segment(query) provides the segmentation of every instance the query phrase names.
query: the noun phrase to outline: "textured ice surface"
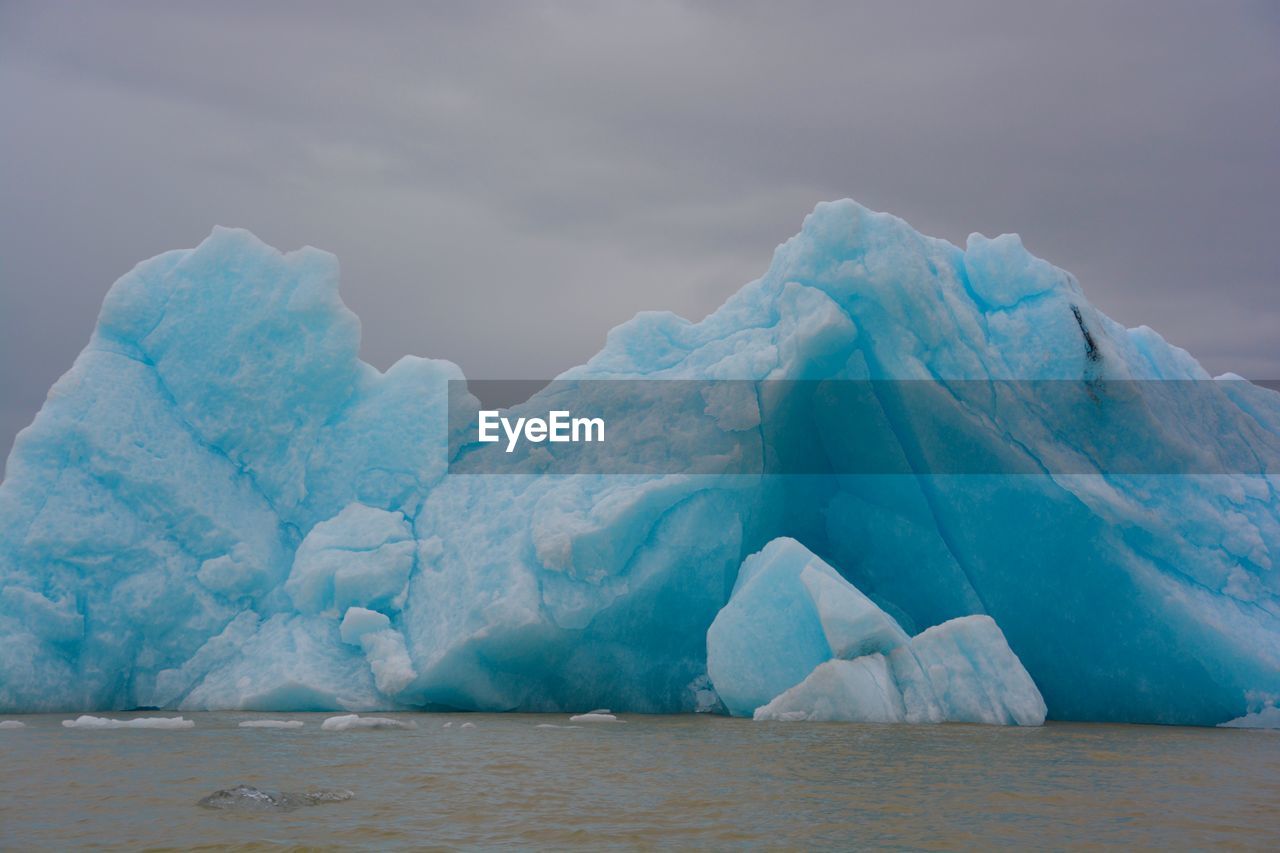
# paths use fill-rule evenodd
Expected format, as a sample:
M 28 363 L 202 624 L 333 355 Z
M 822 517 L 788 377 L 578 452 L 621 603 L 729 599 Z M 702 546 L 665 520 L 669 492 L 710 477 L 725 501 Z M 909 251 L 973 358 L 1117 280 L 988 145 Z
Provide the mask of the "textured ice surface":
M 394 610 L 404 592 L 413 564 L 416 545 L 410 526 L 403 515 L 353 503 L 344 508 L 338 515 L 313 527 L 298 547 L 285 588 L 298 611 L 313 613 L 336 609 L 379 607 Z
M 164 718 L 136 718 L 125 720 L 99 717 L 88 715 L 81 715 L 75 719 L 62 721 L 62 726 L 66 728 L 81 729 L 139 729 L 170 730 L 189 729 L 194 727 L 194 721 L 182 717 Z
M 989 616 L 976 615 L 957 618 L 927 629 L 888 656 L 892 671 L 902 693 L 908 722 L 934 722 L 943 721 L 999 724 L 1040 725 L 1046 718 L 1046 705 L 1034 682 L 1010 648 L 1001 630 Z
M 820 664 L 804 680 L 755 710 L 753 716 L 755 720 L 810 721 L 849 721 L 887 723 L 905 722 L 907 718 L 902 696 L 884 656 L 879 653 L 851 660 L 835 659 Z
M 756 720 L 790 720 L 929 723 L 954 722 L 1034 726 L 1044 723 L 1046 706 L 1036 686 L 1009 647 L 995 623 L 986 615 L 957 618 L 929 629 L 886 656 L 878 653 L 850 660 L 834 659 L 820 665 L 802 681 L 753 712 Z
M 1280 695 L 1280 502 L 1273 477 L 943 476 L 774 478 L 662 476 L 448 477 L 447 381 L 462 376 L 452 363 L 407 357 L 383 373 L 358 360 L 359 323 L 338 298 L 336 259 L 314 248 L 281 255 L 244 231 L 218 229 L 196 249 L 170 252 L 142 263 L 110 288 L 90 342 L 13 447 L 0 488 L 0 712 L 138 708 L 368 711 L 416 706 L 564 711 L 604 705 L 629 712 L 714 708 L 706 682 L 706 630 L 727 600 L 743 558 L 780 536 L 797 538 L 911 633 L 976 613 L 993 617 L 1058 718 L 1217 724 L 1249 712 L 1249 695 Z M 845 201 L 818 206 L 797 236 L 777 249 L 768 271 L 699 323 L 661 312 L 644 313 L 611 332 L 601 352 L 567 378 L 824 379 L 1210 379 L 1192 357 L 1145 328 L 1125 329 L 1092 308 L 1071 276 L 1027 254 L 1017 237 L 971 238 L 965 249 L 920 235 L 899 219 Z M 724 430 L 759 430 L 761 446 L 803 440 L 812 454 L 893 453 L 922 472 L 940 448 L 973 441 L 1028 471 L 1062 458 L 1087 471 L 1089 460 L 1028 401 L 970 393 L 954 400 L 956 432 L 922 432 L 886 397 L 881 418 L 854 426 L 819 419 L 806 400 L 761 398 L 756 419 L 725 417 Z M 1280 435 L 1280 397 L 1248 383 L 1224 380 L 1212 411 L 1153 408 L 1138 452 L 1178 444 L 1212 451 L 1228 436 L 1247 448 Z M 629 429 L 654 431 L 673 413 L 636 413 Z M 797 637 L 806 654 L 838 640 Z

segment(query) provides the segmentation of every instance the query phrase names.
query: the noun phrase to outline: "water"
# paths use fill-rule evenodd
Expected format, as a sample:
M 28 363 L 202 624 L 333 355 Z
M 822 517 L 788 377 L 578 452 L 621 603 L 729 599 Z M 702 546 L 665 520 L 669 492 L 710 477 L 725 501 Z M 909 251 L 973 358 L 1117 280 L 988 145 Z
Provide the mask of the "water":
M 568 723 L 567 717 L 518 715 L 389 715 L 417 722 L 417 730 L 325 732 L 318 714 L 277 715 L 211 713 L 190 715 L 197 727 L 186 731 L 64 730 L 61 715 L 24 717 L 27 729 L 0 731 L 0 847 L 27 848 L 318 845 L 449 847 L 900 847 L 1189 846 L 1232 845 L 1275 848 L 1280 839 L 1280 732 L 1067 724 L 1028 729 L 952 725 L 930 726 L 770 723 L 703 717 L 627 717 L 626 724 L 586 724 L 574 729 L 536 728 L 536 723 Z M 197 808 L 200 797 L 238 783 L 279 790 L 350 788 L 356 799 L 279 814 L 237 814 Z M 306 720 L 305 728 L 290 730 L 240 729 L 237 722 L 266 716 Z

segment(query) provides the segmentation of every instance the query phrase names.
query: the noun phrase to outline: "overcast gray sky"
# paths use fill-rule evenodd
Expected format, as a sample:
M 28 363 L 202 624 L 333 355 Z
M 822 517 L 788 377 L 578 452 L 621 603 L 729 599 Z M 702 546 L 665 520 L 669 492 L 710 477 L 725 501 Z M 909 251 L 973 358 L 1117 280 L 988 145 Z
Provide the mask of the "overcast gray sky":
M 961 243 L 969 232 L 1018 231 L 1032 251 L 1075 273 L 1094 302 L 1123 323 L 1151 325 L 1216 371 L 1280 378 L 1280 4 L 1271 2 L 939 3 L 658 2 L 504 3 L 29 3 L 0 2 L 0 455 L 86 341 L 107 287 L 141 258 L 199 242 L 215 224 L 245 226 L 282 250 L 312 243 L 341 259 L 344 299 L 363 319 L 365 358 L 383 368 L 405 353 L 450 358 L 473 377 L 546 377 L 591 356 L 609 328 L 642 309 L 668 309 L 698 319 L 766 268 L 772 251 L 818 201 L 848 196 L 904 217 L 922 230 Z

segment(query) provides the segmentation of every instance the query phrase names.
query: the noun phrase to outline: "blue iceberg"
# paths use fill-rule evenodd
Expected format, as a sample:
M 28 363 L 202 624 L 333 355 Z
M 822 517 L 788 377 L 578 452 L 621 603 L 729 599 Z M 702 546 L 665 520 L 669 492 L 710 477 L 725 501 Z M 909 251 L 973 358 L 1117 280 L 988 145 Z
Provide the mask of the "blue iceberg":
M 747 715 L 793 690 L 863 702 L 868 684 L 894 682 L 907 710 L 931 706 L 904 697 L 922 685 L 890 665 L 896 626 L 914 647 L 931 637 L 940 673 L 972 670 L 960 680 L 1025 710 L 1027 697 L 1000 680 L 1010 659 L 1030 674 L 1052 718 L 1215 725 L 1270 706 L 1280 694 L 1280 501 L 1274 469 L 1169 476 L 1101 467 L 1081 433 L 997 384 L 1002 380 L 1183 381 L 1206 386 L 1193 407 L 1157 398 L 1129 408 L 1120 454 L 1188 453 L 1271 459 L 1280 443 L 1280 395 L 1233 377 L 1211 378 L 1192 357 L 1146 328 L 1126 329 L 1092 308 L 1072 276 L 1029 254 L 1015 235 L 970 238 L 965 248 L 919 234 L 901 220 L 846 201 L 818 206 L 765 272 L 701 322 L 647 312 L 610 332 L 604 350 L 561 380 L 927 380 L 938 383 L 953 427 L 930 430 L 911 418 L 890 391 L 874 401 L 876 416 L 854 426 L 787 399 L 759 396 L 754 418 L 722 400 L 703 401 L 724 434 L 753 439 L 724 444 L 726 459 L 746 447 L 840 461 L 828 476 L 769 477 L 644 470 L 563 476 L 451 474 L 462 426 L 450 416 L 450 384 L 464 378 L 452 363 L 407 356 L 383 373 L 359 360 L 359 323 L 338 297 L 337 260 L 315 248 L 280 254 L 242 230 L 216 229 L 200 246 L 146 260 L 110 288 L 91 341 L 14 444 L 0 489 L 0 713 L 134 708 L 362 711 L 438 707 L 481 710 L 678 712 L 719 706 Z M 794 658 L 740 690 L 708 673 L 708 628 L 751 587 L 746 557 L 785 537 L 812 551 L 809 606 L 823 611 L 793 624 L 753 605 L 770 642 L 794 645 Z M 684 414 L 636 409 L 609 437 L 680 441 Z M 936 474 L 937 459 L 973 447 L 1014 473 Z M 911 473 L 862 475 L 843 461 L 863 453 L 898 461 Z M 929 681 L 938 709 L 978 718 L 971 702 Z M 720 447 L 701 427 L 696 446 Z M 995 655 L 993 628 L 1011 652 Z M 815 707 L 792 693 L 787 709 Z

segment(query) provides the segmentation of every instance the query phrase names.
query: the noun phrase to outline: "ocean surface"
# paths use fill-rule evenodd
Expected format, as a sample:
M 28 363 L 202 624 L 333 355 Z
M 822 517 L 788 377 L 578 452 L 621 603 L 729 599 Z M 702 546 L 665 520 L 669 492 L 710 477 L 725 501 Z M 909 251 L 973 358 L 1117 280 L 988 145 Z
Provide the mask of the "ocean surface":
M 570 725 L 567 715 L 383 714 L 416 723 L 415 730 L 322 731 L 325 714 L 197 713 L 189 730 L 72 730 L 60 726 L 69 714 L 20 717 L 27 727 L 0 731 L 0 846 L 7 849 L 248 847 L 265 849 L 291 846 L 456 848 L 742 847 L 911 848 L 1209 846 L 1280 847 L 1280 732 L 1051 723 L 1042 728 L 775 723 L 698 716 L 664 717 L 622 716 L 623 723 L 585 723 L 576 728 L 538 728 L 538 724 Z M 276 814 L 212 811 L 195 805 L 205 795 L 240 783 L 289 792 L 336 787 L 353 791 L 354 799 Z M 264 718 L 303 720 L 305 727 L 290 730 L 243 729 L 239 721 Z

